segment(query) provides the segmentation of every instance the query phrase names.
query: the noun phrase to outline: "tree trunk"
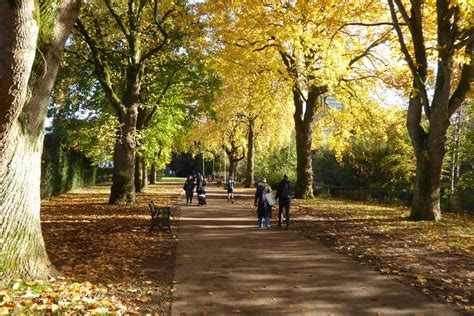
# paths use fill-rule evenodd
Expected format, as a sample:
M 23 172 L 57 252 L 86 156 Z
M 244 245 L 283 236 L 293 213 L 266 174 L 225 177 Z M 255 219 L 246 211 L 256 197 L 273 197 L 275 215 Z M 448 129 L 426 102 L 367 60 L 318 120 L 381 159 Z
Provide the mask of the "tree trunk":
M 135 203 L 135 191 L 134 182 L 135 162 L 136 136 L 136 122 L 138 105 L 129 107 L 125 113 L 124 121 L 122 126 L 118 132 L 118 136 L 116 141 L 114 153 L 114 167 L 112 179 L 113 183 L 111 189 L 111 194 L 109 200 L 109 204 Z
M 411 140 L 415 150 L 417 164 L 416 173 L 416 178 L 413 203 L 410 218 L 414 220 L 433 220 L 437 221 L 441 220 L 440 194 L 441 186 L 441 180 L 443 160 L 446 153 L 446 137 L 448 128 L 450 123 L 447 110 L 448 104 L 449 89 L 446 88 L 442 91 L 437 91 L 434 96 L 431 109 L 430 122 L 430 129 L 428 133 L 419 131 L 411 134 L 419 137 Z M 417 100 L 414 98 L 411 105 L 416 105 Z
M 247 166 L 246 177 L 246 181 L 245 185 L 247 189 L 253 187 L 254 181 L 254 166 L 255 144 L 255 135 L 254 131 L 255 119 L 249 119 L 248 144 Z
M 134 177 L 135 192 L 137 193 L 142 192 L 143 187 L 142 180 L 142 165 L 140 157 L 137 155 L 135 159 Z
M 314 198 L 312 184 L 313 180 L 312 159 L 312 134 L 313 132 L 316 109 L 319 103 L 319 96 L 326 91 L 326 87 L 321 87 L 311 86 L 308 92 L 308 96 L 303 108 L 304 102 L 299 88 L 296 85 L 293 89 L 293 96 L 295 108 L 294 116 L 296 140 L 297 168 L 297 179 L 295 187 L 295 198 Z
M 156 167 L 155 163 L 152 163 L 151 167 L 150 176 L 150 184 L 156 184 Z
M 2 270 L 1 282 L 7 282 L 12 279 L 20 276 L 27 279 L 44 279 L 57 274 L 48 257 L 42 235 L 40 217 L 40 182 L 42 145 L 43 137 L 33 137 L 21 133 L 21 128 L 17 125 L 11 133 L 11 139 L 8 145 L 15 149 L 8 168 L 2 172 L 2 180 L 0 185 L 2 212 L 2 244 L 1 248 L 2 260 L 1 264 Z
M 0 37 L 0 171 L 5 170 L 10 160 L 12 147 L 7 145 L 11 143 L 10 133 L 20 114 L 26 101 L 28 87 L 28 82 L 35 57 L 36 46 L 38 33 L 38 26 L 33 15 L 35 8 L 35 1 L 21 1 L 16 5 L 10 1 L 0 1 L 0 27 L 2 34 Z
M 312 184 L 313 180 L 312 163 L 311 149 L 312 141 L 312 130 L 310 130 L 304 126 L 300 125 L 301 126 L 295 125 L 296 135 L 296 143 L 297 165 L 297 180 L 295 188 L 295 198 L 313 198 L 313 191 Z
M 40 215 L 40 183 L 41 155 L 44 136 L 43 129 L 50 97 L 62 56 L 65 42 L 75 22 L 79 9 L 77 0 L 65 0 L 61 4 L 50 27 L 52 35 L 47 43 L 41 43 L 42 58 L 38 59 L 37 66 L 33 67 L 33 61 L 37 47 L 37 16 L 31 16 L 39 11 L 34 1 L 24 1 L 18 2 L 6 1 L 0 2 L 0 28 L 3 32 L 0 38 L 0 99 L 0 166 L 1 244 L 0 264 L 1 278 L 0 283 L 5 284 L 14 278 L 37 279 L 44 279 L 57 273 L 50 262 L 46 252 L 41 230 Z M 31 95 L 27 103 L 25 99 L 28 89 L 28 82 Z M 35 75 L 30 78 L 32 71 Z
M 440 193 L 442 164 L 444 156 L 442 155 L 430 156 L 429 151 L 426 149 L 420 151 L 416 156 L 417 160 L 416 178 L 413 202 L 410 218 L 414 220 L 433 220 L 437 221 L 441 220 Z
M 234 179 L 235 181 L 235 178 L 237 166 L 238 161 L 234 160 L 233 158 L 229 157 L 229 179 Z
M 148 183 L 148 176 L 147 172 L 148 172 L 146 164 L 144 159 L 142 157 L 141 162 L 141 170 L 142 178 L 141 176 L 142 182 L 141 181 L 142 191 L 147 187 Z

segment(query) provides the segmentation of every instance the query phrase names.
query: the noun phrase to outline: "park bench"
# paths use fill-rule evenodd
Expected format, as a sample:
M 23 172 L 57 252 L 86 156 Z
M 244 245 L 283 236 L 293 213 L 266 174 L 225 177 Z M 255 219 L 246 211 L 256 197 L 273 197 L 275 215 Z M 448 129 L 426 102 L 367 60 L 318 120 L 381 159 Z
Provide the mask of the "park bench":
M 149 204 L 148 203 L 151 213 L 151 218 L 150 231 L 149 229 L 150 233 L 154 227 L 159 227 L 157 228 L 162 229 L 167 228 L 171 234 L 171 208 L 169 207 L 157 207 L 152 200 Z

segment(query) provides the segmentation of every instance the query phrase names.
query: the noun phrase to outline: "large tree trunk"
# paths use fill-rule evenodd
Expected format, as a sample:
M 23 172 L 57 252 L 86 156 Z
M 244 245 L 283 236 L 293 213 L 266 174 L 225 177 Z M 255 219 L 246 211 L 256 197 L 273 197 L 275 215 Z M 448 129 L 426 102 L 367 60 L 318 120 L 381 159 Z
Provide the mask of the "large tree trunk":
M 65 0 L 61 4 L 52 23 L 50 41 L 41 45 L 42 57 L 33 68 L 33 62 L 36 50 L 38 29 L 36 21 L 39 16 L 32 16 L 39 10 L 34 1 L 24 1 L 18 2 L 4 1 L 0 2 L 0 28 L 3 32 L 0 38 L 0 201 L 1 208 L 1 250 L 0 259 L 1 283 L 5 284 L 16 278 L 44 279 L 56 273 L 48 258 L 41 232 L 40 215 L 40 174 L 44 121 L 46 117 L 48 104 L 62 56 L 64 44 L 77 17 L 79 4 L 76 0 Z M 29 82 L 31 96 L 27 103 L 25 99 Z M 32 71 L 35 75 L 30 78 Z
M 2 241 L 1 250 L 2 260 L 1 264 L 2 270 L 1 282 L 7 282 L 12 279 L 20 277 L 28 279 L 44 279 L 56 273 L 48 257 L 42 235 L 40 217 L 40 183 L 42 143 L 44 137 L 33 137 L 27 134 L 23 134 L 21 126 L 16 125 L 11 134 L 11 138 L 6 145 L 15 148 L 7 167 L 2 173 L 0 185 L 2 212 Z
M 293 89 L 293 96 L 295 108 L 294 119 L 295 124 L 296 140 L 297 168 L 297 179 L 295 187 L 295 198 L 314 198 L 312 184 L 313 180 L 312 159 L 312 138 L 316 109 L 319 103 L 319 98 L 321 94 L 325 92 L 325 87 L 321 87 L 311 86 L 308 92 L 308 96 L 305 103 L 305 105 L 299 88 L 295 86 Z
M 33 15 L 35 8 L 35 1 L 23 1 L 17 4 L 7 1 L 0 1 L 0 28 L 2 33 L 0 37 L 0 153 L 0 172 L 6 169 L 8 164 L 11 160 L 12 151 L 10 133 L 22 110 L 26 100 L 28 82 L 34 61 L 35 55 L 38 32 L 38 26 Z
M 135 203 L 135 188 L 134 183 L 135 161 L 136 139 L 136 122 L 138 105 L 129 107 L 125 113 L 124 121 L 119 131 L 115 146 L 114 155 L 114 167 L 112 181 L 111 194 L 109 200 L 109 204 L 114 204 Z
M 443 156 L 439 155 L 434 157 L 430 155 L 428 149 L 423 149 L 416 154 L 417 161 L 416 176 L 416 180 L 412 208 L 410 217 L 414 220 L 433 220 L 437 221 L 441 220 L 440 196 L 441 180 L 440 182 L 442 168 Z
M 440 194 L 441 186 L 441 178 L 443 161 L 446 151 L 446 140 L 447 130 L 449 126 L 448 110 L 448 96 L 449 90 L 447 87 L 444 93 L 442 91 L 435 94 L 431 108 L 430 123 L 430 131 L 427 133 L 420 129 L 419 125 L 414 126 L 410 125 L 408 126 L 411 131 L 412 141 L 415 151 L 417 164 L 414 196 L 410 218 L 414 220 L 433 220 L 437 221 L 441 220 Z M 413 107 L 418 105 L 419 100 L 412 98 L 410 105 Z M 408 124 L 414 122 L 409 119 Z M 409 118 L 413 118 L 410 114 L 409 110 Z
M 247 164 L 246 177 L 246 181 L 245 185 L 248 189 L 249 188 L 253 187 L 254 181 L 254 166 L 255 144 L 255 135 L 254 131 L 255 119 L 249 119 L 248 144 Z

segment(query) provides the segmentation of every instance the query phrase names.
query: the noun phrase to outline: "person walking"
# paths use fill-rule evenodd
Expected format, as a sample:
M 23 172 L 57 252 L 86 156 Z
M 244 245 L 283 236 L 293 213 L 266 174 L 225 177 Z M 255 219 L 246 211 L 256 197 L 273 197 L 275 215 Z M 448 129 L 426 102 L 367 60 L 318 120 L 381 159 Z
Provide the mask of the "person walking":
M 196 191 L 198 194 L 203 193 L 205 193 L 205 187 L 207 184 L 207 183 L 203 175 L 200 175 L 198 172 L 198 176 L 196 184 Z
M 289 227 L 290 221 L 290 212 L 291 200 L 293 192 L 293 187 L 286 174 L 281 181 L 278 186 L 277 190 L 276 197 L 279 203 L 278 220 L 278 226 L 281 227 L 282 225 L 282 218 L 283 208 L 285 211 L 286 225 L 286 229 L 290 228 Z
M 271 188 L 266 182 L 266 180 L 263 176 L 258 183 L 255 194 L 254 204 L 257 208 L 258 224 L 258 228 L 262 228 L 262 222 L 265 217 L 265 223 L 266 229 L 270 229 L 270 220 L 272 209 L 272 205 L 271 201 L 269 202 L 265 195 L 272 192 Z
M 194 180 L 192 175 L 189 175 L 187 179 L 184 184 L 183 189 L 185 190 L 186 194 L 186 205 L 191 205 L 194 191 L 195 183 L 194 185 Z
M 234 191 L 235 181 L 233 179 L 229 178 L 226 183 L 228 196 L 228 202 L 230 202 L 234 203 Z

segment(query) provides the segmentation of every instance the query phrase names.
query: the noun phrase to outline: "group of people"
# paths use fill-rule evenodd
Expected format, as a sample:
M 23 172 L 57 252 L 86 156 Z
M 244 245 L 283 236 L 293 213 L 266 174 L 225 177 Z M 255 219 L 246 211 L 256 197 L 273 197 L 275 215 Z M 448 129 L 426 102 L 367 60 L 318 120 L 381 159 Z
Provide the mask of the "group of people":
M 278 226 L 282 227 L 282 220 L 283 210 L 285 213 L 285 226 L 288 230 L 290 222 L 290 209 L 293 192 L 293 187 L 287 175 L 284 175 L 277 188 L 276 196 L 273 196 L 272 189 L 263 176 L 257 184 L 255 195 L 254 203 L 257 208 L 258 224 L 258 228 L 263 228 L 263 222 L 265 219 L 265 225 L 266 229 L 270 229 L 270 221 L 273 206 L 274 206 L 278 200 Z M 204 176 L 198 173 L 196 174 L 192 173 L 186 180 L 183 187 L 186 193 L 186 205 L 191 205 L 193 198 L 195 187 L 198 198 L 198 205 L 202 205 L 206 204 L 205 191 L 205 187 L 207 183 Z M 235 182 L 231 177 L 226 181 L 227 197 L 228 202 L 234 203 L 234 192 Z
M 276 196 L 273 198 L 272 189 L 263 176 L 257 184 L 257 186 L 255 194 L 254 203 L 257 208 L 258 224 L 258 228 L 262 228 L 263 220 L 265 220 L 265 225 L 266 229 L 270 229 L 270 220 L 272 213 L 272 208 L 277 200 L 279 205 L 278 212 L 278 226 L 282 227 L 282 219 L 283 211 L 285 211 L 286 229 L 289 229 L 290 219 L 290 212 L 291 200 L 293 193 L 293 187 L 287 175 L 284 175 L 277 188 Z
M 191 205 L 194 193 L 194 189 L 196 188 L 196 192 L 198 197 L 198 205 L 202 205 L 206 204 L 205 193 L 205 188 L 207 183 L 205 177 L 199 173 L 189 175 L 184 184 L 183 188 L 186 194 L 186 205 Z

